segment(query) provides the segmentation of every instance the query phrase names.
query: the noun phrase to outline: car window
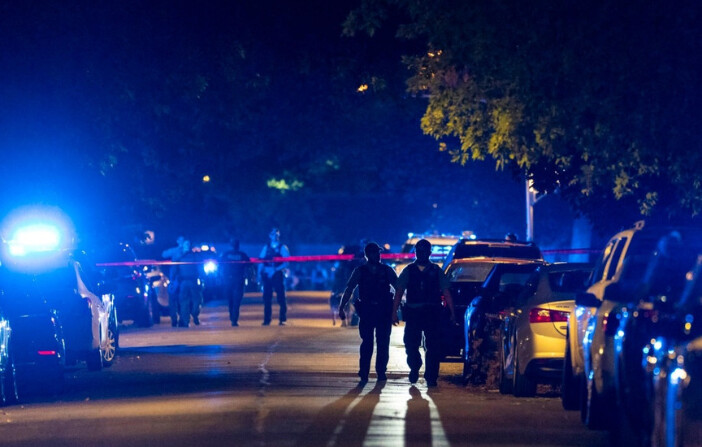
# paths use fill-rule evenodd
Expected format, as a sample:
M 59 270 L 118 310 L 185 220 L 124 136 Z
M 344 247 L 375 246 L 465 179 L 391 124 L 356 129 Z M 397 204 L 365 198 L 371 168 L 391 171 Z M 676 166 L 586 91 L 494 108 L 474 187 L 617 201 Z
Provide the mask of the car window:
M 598 259 L 592 276 L 592 284 L 599 282 L 603 278 L 604 274 L 604 270 L 608 262 L 612 255 L 616 241 L 610 241 L 605 247 L 601 255 Z
M 495 264 L 490 263 L 478 263 L 474 264 L 455 264 L 449 268 L 448 275 L 450 281 L 455 282 L 483 282 L 487 277 Z
M 499 291 L 503 292 L 508 289 L 514 284 L 522 286 L 528 281 L 531 276 L 531 272 L 521 273 L 516 273 L 506 272 L 501 276 L 500 280 Z
M 606 280 L 609 280 L 613 278 L 617 271 L 618 266 L 620 258 L 626 246 L 628 239 L 627 237 L 623 237 L 619 239 L 615 247 L 614 252 L 610 261 L 607 267 Z

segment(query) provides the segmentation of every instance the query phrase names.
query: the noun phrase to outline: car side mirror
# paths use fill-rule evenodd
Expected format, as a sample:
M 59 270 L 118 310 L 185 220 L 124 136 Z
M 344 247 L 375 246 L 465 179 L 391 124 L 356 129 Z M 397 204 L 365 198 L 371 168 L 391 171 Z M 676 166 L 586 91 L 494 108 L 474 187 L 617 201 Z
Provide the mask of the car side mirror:
M 603 302 L 597 298 L 594 294 L 585 292 L 579 292 L 576 296 L 575 303 L 577 306 L 590 307 L 594 307 L 599 308 Z

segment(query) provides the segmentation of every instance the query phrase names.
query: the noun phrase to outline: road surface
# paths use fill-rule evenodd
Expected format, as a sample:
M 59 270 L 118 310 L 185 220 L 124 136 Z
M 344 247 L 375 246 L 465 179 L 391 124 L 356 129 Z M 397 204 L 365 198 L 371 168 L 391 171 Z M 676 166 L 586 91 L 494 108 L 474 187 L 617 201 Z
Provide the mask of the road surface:
M 202 325 L 188 328 L 172 328 L 167 317 L 154 328 L 142 329 L 127 325 L 122 327 L 119 356 L 112 367 L 96 373 L 78 367 L 67 372 L 66 392 L 58 396 L 35 396 L 21 404 L 0 409 L 0 446 L 200 446 L 608 446 L 606 433 L 585 430 L 577 413 L 563 411 L 556 391 L 546 389 L 535 398 L 519 399 L 489 390 L 463 387 L 460 382 L 460 364 L 442 364 L 439 387 L 428 391 L 423 379 L 415 386 L 409 385 L 402 343 L 402 326 L 393 329 L 388 382 L 377 384 L 372 373 L 368 384 L 359 388 L 356 374 L 359 337 L 356 328 L 333 326 L 325 292 L 294 292 L 289 295 L 289 325 L 261 327 L 262 309 L 260 294 L 246 294 L 239 327 L 230 327 L 226 306 L 220 302 L 207 303 L 201 315 Z

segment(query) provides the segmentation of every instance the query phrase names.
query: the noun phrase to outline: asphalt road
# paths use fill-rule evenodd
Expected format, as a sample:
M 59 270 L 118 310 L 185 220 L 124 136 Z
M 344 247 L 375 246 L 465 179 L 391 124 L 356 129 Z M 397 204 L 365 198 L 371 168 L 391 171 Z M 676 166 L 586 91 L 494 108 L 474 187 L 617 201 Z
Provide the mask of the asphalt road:
M 585 430 L 576 413 L 563 411 L 555 391 L 545 387 L 536 398 L 519 399 L 489 390 L 463 387 L 460 382 L 461 367 L 457 364 L 442 364 L 439 388 L 428 390 L 422 378 L 416 386 L 409 385 L 402 343 L 402 327 L 394 327 L 388 381 L 377 385 L 373 376 L 365 387 L 357 386 L 357 355 L 359 340 L 356 328 L 333 326 L 327 302 L 328 292 L 299 292 L 289 294 L 289 325 L 261 327 L 262 307 L 259 295 L 246 295 L 239 327 L 231 328 L 224 303 L 208 303 L 201 314 L 202 325 L 188 328 L 171 328 L 167 316 L 162 324 L 146 330 L 126 325 L 122 327 L 119 356 L 113 366 L 100 372 L 89 372 L 79 367 L 68 372 L 65 392 L 59 396 L 34 397 L 21 404 L 0 409 L 0 445 L 5 446 L 327 446 L 608 446 L 606 433 Z

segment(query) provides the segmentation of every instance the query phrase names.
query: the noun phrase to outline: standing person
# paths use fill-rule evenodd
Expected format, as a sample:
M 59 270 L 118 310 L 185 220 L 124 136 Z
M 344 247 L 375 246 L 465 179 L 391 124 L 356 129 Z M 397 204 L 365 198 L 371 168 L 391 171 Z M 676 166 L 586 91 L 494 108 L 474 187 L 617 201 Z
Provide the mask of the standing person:
M 246 275 L 247 271 L 250 267 L 248 255 L 240 250 L 240 241 L 235 239 L 231 241 L 232 248 L 222 254 L 221 261 L 224 268 L 224 274 L 228 288 L 227 292 L 231 325 L 234 327 L 238 326 L 238 322 L 240 310 L 240 306 L 243 298 Z
M 437 383 L 441 357 L 441 330 L 440 325 L 442 309 L 442 294 L 450 313 L 451 323 L 455 325 L 455 316 L 453 303 L 449 288 L 450 284 L 446 276 L 438 265 L 430 261 L 431 249 L 431 243 L 425 239 L 421 239 L 415 246 L 416 259 L 401 272 L 395 292 L 392 316 L 394 325 L 398 324 L 397 311 L 405 291 L 407 292 L 406 304 L 403 310 L 403 316 L 406 323 L 405 327 L 404 340 L 407 357 L 407 363 L 410 368 L 409 381 L 413 384 L 417 382 L 422 364 L 422 359 L 419 350 L 423 334 L 425 338 L 426 348 L 426 362 L 424 376 L 429 387 L 436 387 Z
M 202 301 L 202 292 L 199 279 L 199 265 L 197 257 L 190 249 L 190 241 L 186 240 L 183 245 L 185 253 L 180 259 L 181 264 L 177 264 L 177 272 L 176 279 L 179 285 L 178 297 L 180 318 L 178 324 L 179 327 L 189 327 L 191 314 L 195 326 L 200 324 L 199 318 L 200 308 Z
M 396 286 L 397 276 L 392 268 L 382 263 L 380 256 L 381 249 L 376 243 L 370 242 L 364 248 L 364 254 L 367 262 L 355 269 L 349 279 L 339 307 L 339 315 L 340 319 L 345 319 L 345 309 L 354 291 L 358 286 L 360 299 L 356 301 L 355 306 L 360 318 L 359 325 L 359 333 L 361 338 L 359 368 L 358 374 L 362 383 L 367 382 L 370 368 L 371 358 L 373 353 L 374 333 L 377 347 L 375 368 L 378 382 L 387 380 L 386 371 L 389 358 L 389 350 L 390 338 L 393 320 L 391 315 L 393 306 L 393 297 L 391 289 Z
M 280 257 L 289 257 L 290 253 L 287 246 L 281 243 L 279 229 L 274 227 L 269 234 L 270 242 L 264 246 L 260 254 L 260 258 L 269 261 L 259 264 L 258 272 L 258 281 L 263 285 L 264 319 L 262 325 L 266 326 L 270 325 L 272 313 L 272 295 L 274 290 L 279 306 L 279 325 L 284 326 L 287 320 L 287 308 L 284 282 L 285 278 L 284 271 L 287 268 L 288 262 L 272 262 L 273 258 Z
M 176 327 L 178 323 L 179 305 L 179 284 L 177 279 L 178 267 L 177 265 L 171 265 L 168 271 L 169 282 L 168 286 L 169 302 L 168 304 L 172 327 Z M 162 253 L 162 257 L 175 262 L 180 260 L 184 256 L 186 251 L 184 247 L 186 240 L 183 236 L 179 236 L 176 241 L 177 245 L 163 251 Z

